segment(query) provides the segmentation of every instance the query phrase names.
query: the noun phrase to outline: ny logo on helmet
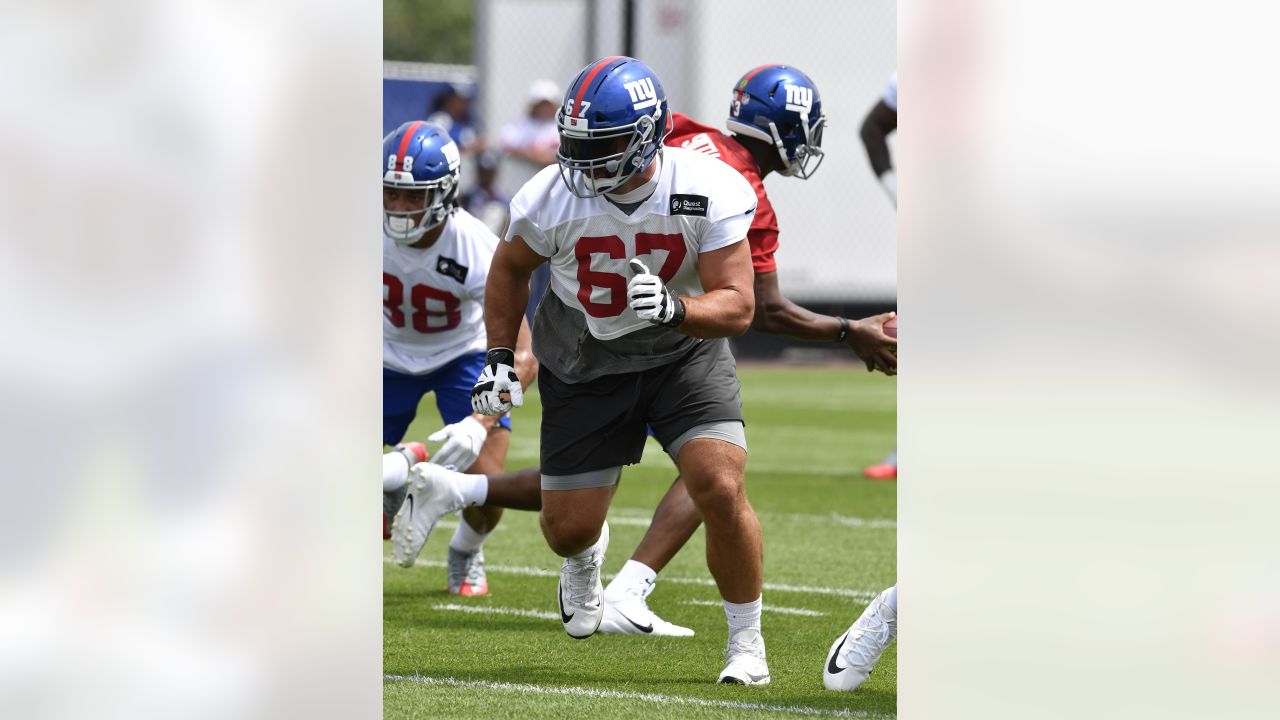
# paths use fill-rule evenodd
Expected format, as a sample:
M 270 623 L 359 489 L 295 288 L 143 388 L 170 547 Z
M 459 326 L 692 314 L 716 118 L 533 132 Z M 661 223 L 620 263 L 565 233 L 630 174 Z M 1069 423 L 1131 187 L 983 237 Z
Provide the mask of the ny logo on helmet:
M 441 150 L 447 162 L 450 171 L 457 169 L 460 164 L 460 153 L 455 143 L 448 142 L 441 146 Z M 408 170 L 407 166 L 405 169 Z
M 628 91 L 635 110 L 639 110 L 650 107 L 656 106 L 658 102 L 655 89 L 652 78 L 645 77 L 635 81 L 628 82 L 624 85 Z
M 807 115 L 811 111 L 813 100 L 813 89 L 808 87 L 788 84 L 784 86 L 786 93 L 785 109 Z

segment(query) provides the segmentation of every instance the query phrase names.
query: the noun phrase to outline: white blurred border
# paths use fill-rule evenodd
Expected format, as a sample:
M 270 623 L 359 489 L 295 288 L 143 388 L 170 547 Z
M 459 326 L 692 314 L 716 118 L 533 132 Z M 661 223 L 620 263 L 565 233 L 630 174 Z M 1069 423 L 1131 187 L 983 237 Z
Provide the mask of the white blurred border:
M 900 2 L 899 306 L 905 325 L 900 346 L 900 710 L 902 718 L 1268 718 L 1280 716 L 1273 685 L 1280 672 L 1280 527 L 1278 354 L 1280 246 L 1277 242 L 1280 103 L 1271 88 L 1280 57 L 1277 9 L 1255 3 L 1039 2 Z
M 376 498 L 359 479 L 375 472 L 380 417 L 377 267 L 378 190 L 366 180 L 380 138 L 381 6 L 130 0 L 115 3 L 55 2 L 8 7 L 0 27 L 0 239 L 0 398 L 5 469 L 0 511 L 0 718 L 79 717 L 376 717 L 381 708 L 381 569 Z

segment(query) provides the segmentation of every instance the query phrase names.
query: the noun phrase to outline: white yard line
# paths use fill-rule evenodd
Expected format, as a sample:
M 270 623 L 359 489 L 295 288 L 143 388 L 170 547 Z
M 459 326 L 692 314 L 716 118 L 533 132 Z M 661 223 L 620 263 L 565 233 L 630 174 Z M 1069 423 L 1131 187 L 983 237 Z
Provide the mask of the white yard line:
M 584 698 L 598 698 L 632 700 L 660 705 L 676 705 L 791 714 L 814 717 L 862 718 L 868 720 L 891 719 L 897 715 L 851 710 L 830 710 L 798 705 L 785 705 L 709 699 L 671 695 L 568 686 L 537 685 L 524 683 L 509 683 L 430 676 L 384 674 L 384 680 L 395 682 L 408 682 L 425 685 L 483 689 L 528 694 L 560 695 Z
M 827 613 L 807 609 L 778 606 L 771 605 L 767 603 L 762 603 L 762 611 L 791 615 L 813 617 L 825 617 Z M 684 605 L 704 606 L 722 608 L 724 604 L 720 601 L 704 600 L 687 600 L 680 603 Z
M 504 615 L 551 620 L 560 619 L 556 613 L 522 609 L 492 606 L 471 606 L 450 603 L 446 604 L 436 604 L 431 607 L 436 610 L 480 614 L 487 614 Z
M 763 590 L 777 592 L 790 592 L 806 594 L 834 595 L 868 601 L 876 596 L 881 590 L 860 590 L 819 586 L 797 585 L 778 583 L 764 583 Z M 486 570 L 495 572 L 536 577 L 559 577 L 559 571 L 525 566 L 510 566 L 494 564 L 486 564 Z M 687 578 L 660 576 L 659 581 L 677 584 L 686 584 L 715 587 L 715 581 L 709 578 Z M 415 567 L 441 568 L 446 566 L 445 561 L 431 560 L 419 560 Z M 383 561 L 394 565 L 394 560 L 387 556 Z M 605 580 L 612 579 L 611 573 L 603 576 Z

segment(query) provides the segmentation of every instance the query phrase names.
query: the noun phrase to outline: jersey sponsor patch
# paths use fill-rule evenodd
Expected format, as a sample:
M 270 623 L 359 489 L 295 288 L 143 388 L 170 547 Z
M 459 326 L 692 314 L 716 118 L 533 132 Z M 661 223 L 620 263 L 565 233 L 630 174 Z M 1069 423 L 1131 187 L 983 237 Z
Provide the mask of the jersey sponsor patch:
M 440 257 L 437 261 L 436 269 L 439 273 L 452 278 L 461 283 L 465 283 L 466 278 L 468 271 L 467 267 L 450 258 L 444 257 Z
M 708 197 L 703 195 L 683 194 L 672 194 L 670 203 L 671 216 L 682 215 L 706 217 L 708 208 Z

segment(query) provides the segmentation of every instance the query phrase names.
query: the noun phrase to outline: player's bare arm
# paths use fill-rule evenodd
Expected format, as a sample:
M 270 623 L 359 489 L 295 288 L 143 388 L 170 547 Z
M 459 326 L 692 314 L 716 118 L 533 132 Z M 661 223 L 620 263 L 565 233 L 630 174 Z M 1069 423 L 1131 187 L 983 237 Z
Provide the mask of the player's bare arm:
M 532 386 L 537 377 L 539 365 L 532 351 L 531 330 L 526 317 L 522 317 L 515 350 L 515 367 L 526 388 Z
M 895 314 L 885 313 L 854 321 L 815 313 L 793 302 L 781 292 L 776 272 L 756 272 L 754 280 L 756 307 L 752 327 L 760 331 L 813 341 L 844 341 L 866 366 L 868 371 L 879 370 L 888 375 L 896 374 L 896 350 L 897 340 L 884 332 L 883 325 Z
M 531 250 L 521 236 L 514 236 L 510 242 L 499 243 L 492 262 L 486 284 L 484 316 L 488 348 L 484 368 L 473 387 L 471 402 L 474 411 L 487 416 L 501 415 L 523 404 L 523 384 L 516 368 L 516 349 L 528 301 L 530 275 L 547 259 Z
M 700 254 L 698 260 L 699 277 L 705 293 L 697 297 L 684 297 L 685 321 L 675 329 L 685 334 L 700 338 L 715 338 L 741 335 L 749 328 L 754 314 L 755 298 L 753 287 L 753 273 L 748 242 L 741 241 L 719 249 Z
M 517 235 L 508 242 L 499 242 L 486 283 L 484 316 L 489 348 L 517 348 L 520 333 L 529 297 L 529 283 L 531 275 L 546 259 L 529 248 L 523 238 Z

